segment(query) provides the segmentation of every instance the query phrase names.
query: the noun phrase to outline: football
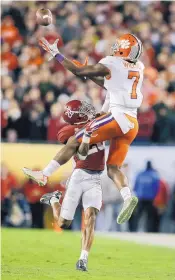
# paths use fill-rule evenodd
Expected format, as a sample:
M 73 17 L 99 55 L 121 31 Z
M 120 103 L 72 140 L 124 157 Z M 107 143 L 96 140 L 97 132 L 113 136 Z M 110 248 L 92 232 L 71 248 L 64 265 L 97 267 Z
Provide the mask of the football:
M 37 9 L 36 15 L 36 19 L 38 24 L 43 26 L 47 26 L 51 24 L 52 22 L 52 14 L 50 10 L 48 9 L 42 8 L 38 10 Z

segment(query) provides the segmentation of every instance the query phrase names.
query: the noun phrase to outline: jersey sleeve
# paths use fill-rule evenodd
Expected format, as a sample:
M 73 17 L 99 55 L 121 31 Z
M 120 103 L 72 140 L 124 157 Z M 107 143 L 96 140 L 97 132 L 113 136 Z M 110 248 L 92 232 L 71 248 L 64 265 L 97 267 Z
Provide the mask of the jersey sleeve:
M 105 56 L 107 57 L 102 58 L 98 63 L 105 65 L 106 67 L 110 67 L 111 63 L 111 61 L 110 56 Z
M 105 65 L 111 72 L 112 74 L 112 71 L 118 69 L 120 66 L 120 58 L 112 56 L 106 56 L 106 57 L 101 59 L 98 63 Z
M 75 127 L 70 125 L 68 125 L 62 128 L 62 129 L 58 131 L 57 136 L 58 141 L 62 143 L 62 144 L 66 144 L 66 143 L 70 137 L 74 135 L 75 133 Z

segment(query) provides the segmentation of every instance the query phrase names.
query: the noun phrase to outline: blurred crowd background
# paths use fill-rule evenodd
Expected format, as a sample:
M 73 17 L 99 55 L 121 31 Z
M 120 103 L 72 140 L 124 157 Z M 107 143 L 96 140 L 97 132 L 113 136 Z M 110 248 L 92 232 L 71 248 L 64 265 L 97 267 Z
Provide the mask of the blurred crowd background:
M 1 131 L 3 141 L 10 143 L 21 142 L 56 142 L 57 131 L 65 125 L 61 117 L 64 105 L 70 98 L 82 99 L 91 102 L 99 112 L 105 97 L 105 91 L 89 80 L 84 83 L 67 71 L 54 59 L 48 62 L 48 55 L 38 47 L 38 39 L 44 36 L 51 44 L 59 37 L 59 47 L 67 57 L 84 62 L 85 58 L 89 57 L 89 64 L 95 64 L 103 57 L 110 54 L 110 49 L 117 37 L 126 32 L 133 32 L 143 41 L 144 51 L 141 59 L 145 65 L 145 77 L 143 87 L 144 100 L 138 114 L 140 129 L 136 141 L 140 144 L 175 144 L 175 2 L 163 1 L 141 1 L 137 2 L 117 1 L 90 2 L 86 1 L 71 2 L 67 1 L 28 2 L 24 1 L 3 1 L 2 6 L 1 47 L 1 79 L 2 83 L 1 96 Z M 155 169 L 151 162 L 147 162 L 144 170 L 135 175 L 135 181 L 133 187 L 140 201 L 137 209 L 129 223 L 122 226 L 117 225 L 115 221 L 121 206 L 120 194 L 112 187 L 112 183 L 104 173 L 102 182 L 104 197 L 103 206 L 97 220 L 96 229 L 103 231 L 126 231 L 175 232 L 175 184 L 170 186 Z M 65 184 L 53 184 L 42 188 L 30 180 L 21 183 L 17 175 L 9 169 L 8 165 L 2 162 L 1 171 L 1 178 L 2 192 L 1 196 L 2 208 L 2 226 L 17 227 L 31 227 L 35 228 L 52 227 L 48 218 L 52 216 L 49 208 L 45 208 L 39 202 L 41 195 L 46 192 L 58 189 L 65 191 Z M 36 10 L 42 7 L 50 8 L 53 15 L 53 24 L 47 27 L 43 27 L 36 24 Z M 75 218 L 71 229 L 76 230 L 81 228 L 82 209 L 80 204 Z M 129 167 L 125 164 L 126 173 Z
M 153 232 L 175 233 L 175 184 L 171 186 L 168 183 L 157 170 L 156 170 L 151 161 L 148 161 L 144 169 L 135 174 L 135 178 L 133 186 L 133 190 L 139 199 L 139 203 L 129 222 L 119 226 L 116 222 L 116 217 L 118 216 L 122 203 L 121 195 L 108 177 L 105 171 L 102 176 L 103 206 L 97 217 L 96 230 L 101 231 L 127 231 L 134 232 L 138 231 Z M 22 184 L 16 175 L 8 169 L 7 165 L 3 163 L 1 167 L 1 183 L 2 187 L 1 194 L 1 213 L 2 225 L 6 227 L 25 228 L 58 228 L 54 224 L 51 207 L 43 205 L 39 202 L 40 198 L 44 193 L 59 190 L 63 192 L 63 198 L 66 190 L 64 183 L 49 184 L 44 187 L 41 187 L 36 183 L 31 180 L 25 180 Z M 80 230 L 83 225 L 83 210 L 80 202 L 80 204 L 77 209 L 75 217 L 69 230 Z M 129 164 L 125 164 L 123 168 L 128 177 L 130 168 Z
M 159 143 L 171 143 L 175 141 L 175 2 L 163 1 L 134 1 L 130 2 L 124 1 L 111 1 L 96 2 L 80 1 L 74 2 L 64 1 L 32 2 L 4 1 L 2 7 L 2 56 L 2 115 L 2 137 L 9 142 L 14 142 L 18 140 L 31 140 L 36 141 L 41 140 L 56 141 L 56 133 L 64 124 L 60 118 L 64 105 L 70 97 L 90 100 L 99 112 L 105 96 L 105 92 L 89 80 L 84 84 L 67 71 L 56 61 L 48 62 L 48 55 L 39 48 L 37 40 L 43 36 L 52 43 L 55 39 L 59 37 L 59 46 L 65 55 L 83 62 L 88 55 L 90 64 L 96 63 L 104 56 L 110 54 L 110 48 L 121 33 L 132 32 L 142 40 L 144 48 L 142 59 L 145 65 L 145 78 L 143 87 L 144 101 L 139 112 L 139 118 L 140 128 L 137 141 L 149 141 Z M 36 10 L 42 7 L 48 7 L 53 12 L 53 24 L 48 27 L 43 27 L 36 24 Z

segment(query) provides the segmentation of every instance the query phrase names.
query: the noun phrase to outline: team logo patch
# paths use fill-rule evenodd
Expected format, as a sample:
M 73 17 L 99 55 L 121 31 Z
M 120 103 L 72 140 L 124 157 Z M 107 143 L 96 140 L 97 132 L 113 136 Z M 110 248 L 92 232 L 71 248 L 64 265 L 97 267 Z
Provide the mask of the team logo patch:
M 73 118 L 72 117 L 74 113 L 69 107 L 67 107 L 65 112 L 65 116 L 66 114 L 69 118 Z
M 130 47 L 130 43 L 129 40 L 120 40 L 120 48 L 124 49 L 128 49 Z

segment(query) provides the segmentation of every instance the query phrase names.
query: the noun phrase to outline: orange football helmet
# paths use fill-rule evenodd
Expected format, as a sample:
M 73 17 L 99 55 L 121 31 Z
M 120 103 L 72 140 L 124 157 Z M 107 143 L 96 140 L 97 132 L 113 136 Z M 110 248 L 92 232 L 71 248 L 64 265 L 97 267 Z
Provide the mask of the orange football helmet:
M 123 57 L 121 58 L 127 59 L 133 62 L 136 62 L 139 58 L 142 52 L 142 44 L 141 42 L 135 35 L 131 34 L 125 34 L 121 36 L 112 47 L 113 55 L 116 56 Z

